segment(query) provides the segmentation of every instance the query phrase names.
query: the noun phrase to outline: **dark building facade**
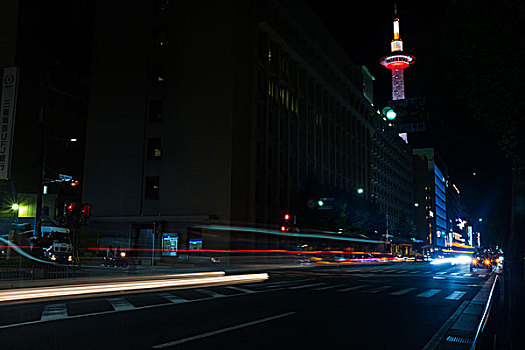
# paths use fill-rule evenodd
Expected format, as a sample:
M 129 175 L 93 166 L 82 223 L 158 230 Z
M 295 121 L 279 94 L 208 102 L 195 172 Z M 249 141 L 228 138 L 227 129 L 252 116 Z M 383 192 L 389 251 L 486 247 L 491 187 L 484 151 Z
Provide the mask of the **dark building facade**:
M 15 88 L 17 96 L 13 119 L 11 156 L 9 160 L 10 173 L 0 180 L 1 215 L 2 231 L 8 230 L 12 223 L 26 223 L 34 225 L 39 193 L 45 184 L 47 194 L 43 194 L 41 215 L 55 220 L 62 213 L 62 206 L 65 201 L 78 201 L 82 198 L 80 186 L 75 189 L 53 181 L 58 179 L 60 174 L 69 175 L 81 182 L 83 173 L 83 147 L 85 124 L 87 113 L 87 86 L 91 48 L 91 3 L 87 1 L 60 1 L 36 4 L 19 1 L 4 1 L 1 5 L 1 14 L 0 69 L 16 70 L 18 80 Z M 14 204 L 19 205 L 17 210 L 12 209 Z
M 309 8 L 300 1 L 231 1 L 208 4 L 204 12 L 197 3 L 166 1 L 129 3 L 124 14 L 119 4 L 103 2 L 95 6 L 94 47 L 84 177 L 84 200 L 94 205 L 89 228 L 115 243 L 128 244 L 133 240 L 146 246 L 176 241 L 179 248 L 188 248 L 192 234 L 202 235 L 204 248 L 232 247 L 227 231 L 219 237 L 191 229 L 203 224 L 279 225 L 285 212 L 294 213 L 303 204 L 300 199 L 301 190 L 309 180 L 342 193 L 354 193 L 361 188 L 365 199 L 372 200 L 372 170 L 371 151 L 375 129 L 376 112 L 362 94 L 363 77 L 361 69 L 353 63 Z M 401 213 L 396 203 L 392 210 Z M 398 198 L 388 198 L 391 204 Z

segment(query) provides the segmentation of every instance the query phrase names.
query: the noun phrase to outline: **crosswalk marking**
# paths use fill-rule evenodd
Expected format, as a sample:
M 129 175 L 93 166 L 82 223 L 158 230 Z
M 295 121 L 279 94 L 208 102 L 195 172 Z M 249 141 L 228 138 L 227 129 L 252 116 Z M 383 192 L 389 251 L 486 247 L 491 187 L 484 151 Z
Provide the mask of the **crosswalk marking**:
M 479 278 L 483 278 L 487 276 L 484 274 L 479 274 L 478 276 Z
M 299 289 L 311 287 L 323 285 L 325 285 L 325 283 L 315 283 L 313 284 L 303 285 L 291 287 L 288 289 Z
M 460 274 L 461 273 L 456 272 L 454 273 L 449 274 L 452 275 L 456 276 Z
M 370 293 L 377 293 L 383 291 L 392 287 L 393 286 L 381 286 L 383 287 L 379 287 L 368 291 Z
M 180 303 L 188 302 L 188 300 L 174 295 L 170 293 L 161 293 L 160 296 L 166 299 L 175 304 Z
M 359 286 L 355 286 L 347 288 L 341 289 L 340 289 L 337 291 L 343 292 L 355 290 L 364 288 L 368 286 L 369 285 L 361 285 Z
M 209 290 L 205 289 L 196 289 L 197 292 L 208 295 L 209 296 L 216 298 L 224 297 L 226 295 Z
M 65 304 L 51 304 L 45 306 L 42 312 L 41 319 L 43 321 L 56 320 L 66 318 L 68 317 L 67 310 L 67 308 Z
M 414 288 L 405 288 L 407 289 L 403 289 L 395 292 L 389 293 L 392 295 L 397 295 L 395 296 L 403 295 L 412 291 L 416 289 Z
M 320 290 L 325 290 L 337 288 L 343 286 L 347 285 L 345 284 L 340 284 L 336 285 L 331 285 L 324 287 L 316 288 L 313 290 L 322 291 Z
M 135 305 L 134 307 L 130 302 L 125 299 L 121 298 L 110 298 L 112 299 L 108 299 L 115 311 L 123 311 L 135 309 Z
M 470 273 L 466 273 L 462 275 L 468 277 L 472 276 L 472 274 Z
M 235 290 L 246 293 L 256 293 L 255 291 L 243 288 L 241 288 L 233 286 L 229 286 L 225 287 L 233 290 Z
M 430 289 L 426 291 L 417 295 L 417 297 L 425 298 L 429 298 L 433 296 L 441 291 L 440 289 Z
M 439 271 L 441 272 L 437 272 L 436 274 L 441 275 L 448 273 L 445 271 Z
M 454 291 L 454 292 L 447 296 L 445 299 L 450 300 L 460 300 L 466 293 L 467 292 L 459 291 Z

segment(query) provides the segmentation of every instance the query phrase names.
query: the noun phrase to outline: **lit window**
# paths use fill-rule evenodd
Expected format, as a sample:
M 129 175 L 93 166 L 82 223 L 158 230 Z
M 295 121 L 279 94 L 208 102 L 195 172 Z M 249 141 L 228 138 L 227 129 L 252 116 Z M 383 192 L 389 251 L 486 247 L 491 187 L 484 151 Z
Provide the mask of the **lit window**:
M 159 138 L 149 138 L 147 141 L 147 156 L 148 160 L 151 160 L 160 159 L 162 155 L 161 143 L 161 139 Z
M 158 29 L 154 34 L 153 42 L 154 46 L 158 48 L 162 48 L 166 46 L 167 42 L 167 33 L 165 29 Z
M 159 199 L 159 181 L 160 183 L 159 177 L 146 177 L 145 182 L 145 199 Z
M 172 0 L 156 0 L 155 3 L 155 9 L 156 11 L 161 13 L 166 12 L 169 8 L 171 1 Z
M 165 66 L 162 64 L 157 64 L 152 66 L 152 71 L 151 69 L 152 77 L 152 83 L 160 83 L 164 82 L 166 78 L 165 73 Z

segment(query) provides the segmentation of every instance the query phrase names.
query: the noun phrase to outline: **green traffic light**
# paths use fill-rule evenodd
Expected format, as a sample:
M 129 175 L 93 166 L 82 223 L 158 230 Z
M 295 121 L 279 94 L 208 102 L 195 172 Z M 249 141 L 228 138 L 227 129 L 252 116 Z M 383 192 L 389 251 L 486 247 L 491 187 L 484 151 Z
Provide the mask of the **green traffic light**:
M 321 200 L 320 200 L 317 202 L 320 207 L 322 207 L 324 204 L 325 203 Z

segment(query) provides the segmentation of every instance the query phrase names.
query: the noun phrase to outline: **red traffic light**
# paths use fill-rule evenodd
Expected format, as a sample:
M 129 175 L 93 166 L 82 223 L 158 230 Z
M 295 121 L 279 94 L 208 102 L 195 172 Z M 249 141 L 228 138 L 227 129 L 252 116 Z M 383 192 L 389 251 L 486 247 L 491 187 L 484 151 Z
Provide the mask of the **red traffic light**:
M 67 207 L 68 210 L 72 210 L 76 207 L 76 203 L 70 203 Z
M 281 226 L 281 231 L 286 231 L 286 227 L 285 226 Z
M 290 219 L 290 215 L 289 214 L 285 214 L 284 216 L 284 220 L 289 220 Z

